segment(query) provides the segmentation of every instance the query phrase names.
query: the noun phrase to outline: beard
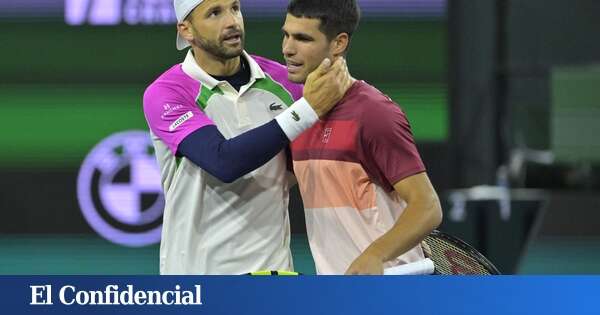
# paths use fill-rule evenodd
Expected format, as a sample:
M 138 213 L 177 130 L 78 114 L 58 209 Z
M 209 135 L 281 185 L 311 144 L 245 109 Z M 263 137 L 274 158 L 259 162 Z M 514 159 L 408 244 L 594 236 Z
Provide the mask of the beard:
M 229 47 L 225 45 L 223 37 L 221 37 L 217 40 L 210 40 L 196 34 L 195 44 L 210 54 L 222 60 L 226 60 L 241 56 L 244 47 L 245 41 L 245 33 L 239 29 L 240 35 L 240 45 L 236 47 Z

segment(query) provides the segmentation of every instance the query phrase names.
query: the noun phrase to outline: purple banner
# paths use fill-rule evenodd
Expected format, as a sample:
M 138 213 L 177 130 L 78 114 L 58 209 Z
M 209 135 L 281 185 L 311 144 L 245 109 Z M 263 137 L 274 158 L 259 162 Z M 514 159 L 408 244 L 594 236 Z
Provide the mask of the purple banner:
M 0 20 L 9 20 L 22 21 L 23 19 L 32 20 L 36 20 L 55 19 L 63 15 L 64 9 L 64 0 L 0 0 Z
M 175 20 L 172 4 L 172 0 L 1 0 L 0 5 L 0 20 L 56 20 L 63 19 L 68 25 L 115 25 L 119 24 L 140 25 L 151 25 L 172 24 Z M 444 18 L 446 10 L 446 0 L 359 0 L 364 17 L 436 18 Z M 263 18 L 278 18 L 283 16 L 289 0 L 242 0 L 242 6 L 245 17 L 250 19 Z

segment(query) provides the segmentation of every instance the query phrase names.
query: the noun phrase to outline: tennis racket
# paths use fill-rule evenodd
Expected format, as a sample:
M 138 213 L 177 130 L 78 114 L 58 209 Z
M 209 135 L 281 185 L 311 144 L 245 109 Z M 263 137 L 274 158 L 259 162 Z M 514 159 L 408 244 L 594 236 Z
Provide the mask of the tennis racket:
M 384 275 L 426 275 L 430 274 L 443 275 L 499 275 L 500 273 L 496 267 L 490 261 L 474 248 L 465 242 L 454 236 L 435 230 L 427 236 L 421 244 L 426 258 L 422 260 L 392 267 L 384 269 Z M 301 275 L 301 273 L 284 271 L 258 271 L 247 274 L 251 275 Z
M 500 273 L 491 261 L 490 261 L 474 248 L 465 242 L 454 236 L 435 230 L 426 237 L 422 244 L 423 249 L 426 257 L 431 259 L 435 266 L 435 273 L 443 275 L 499 275 Z
M 429 234 L 421 244 L 426 258 L 423 260 L 384 269 L 384 275 L 423 275 L 427 274 L 450 275 L 496 275 L 500 274 L 496 267 L 486 258 L 474 248 L 458 238 L 436 230 Z

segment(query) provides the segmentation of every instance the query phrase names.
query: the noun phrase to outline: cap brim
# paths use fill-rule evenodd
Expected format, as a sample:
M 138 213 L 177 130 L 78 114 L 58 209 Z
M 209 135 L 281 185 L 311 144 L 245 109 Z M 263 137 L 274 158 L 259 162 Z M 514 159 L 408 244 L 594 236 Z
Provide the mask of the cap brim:
M 176 46 L 178 50 L 182 50 L 190 46 L 189 42 L 180 36 L 178 32 L 176 40 Z

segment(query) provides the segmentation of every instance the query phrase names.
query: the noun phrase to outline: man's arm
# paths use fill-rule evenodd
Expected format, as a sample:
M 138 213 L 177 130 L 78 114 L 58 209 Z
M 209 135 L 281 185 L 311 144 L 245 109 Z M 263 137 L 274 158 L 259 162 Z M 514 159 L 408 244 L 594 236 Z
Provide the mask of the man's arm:
M 228 140 L 224 138 L 215 125 L 204 126 L 189 135 L 179 144 L 178 154 L 186 157 L 196 165 L 223 182 L 229 183 L 261 166 L 270 160 L 289 144 L 289 140 L 276 121 L 272 121 Z
M 230 183 L 268 162 L 283 149 L 303 131 L 308 128 L 321 116 L 325 115 L 343 96 L 351 84 L 344 58 L 339 58 L 333 64 L 328 60 L 324 60 L 318 68 L 309 75 L 304 90 L 304 99 L 297 102 L 270 122 L 230 139 L 225 139 L 214 125 L 210 125 L 200 128 L 187 136 L 182 140 L 177 149 L 178 154 L 187 158 L 195 164 L 223 182 Z
M 399 256 L 418 245 L 427 235 L 441 223 L 442 213 L 438 197 L 426 173 L 424 172 L 403 179 L 393 185 L 395 190 L 402 199 L 406 201 L 407 207 L 391 229 L 376 240 L 352 263 L 345 274 L 383 274 L 383 263 Z

